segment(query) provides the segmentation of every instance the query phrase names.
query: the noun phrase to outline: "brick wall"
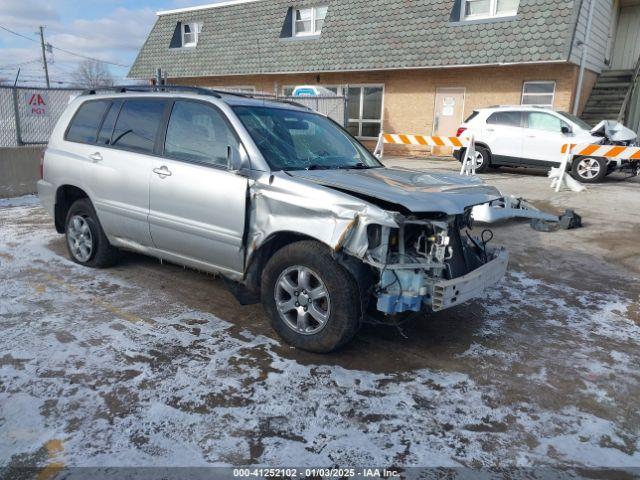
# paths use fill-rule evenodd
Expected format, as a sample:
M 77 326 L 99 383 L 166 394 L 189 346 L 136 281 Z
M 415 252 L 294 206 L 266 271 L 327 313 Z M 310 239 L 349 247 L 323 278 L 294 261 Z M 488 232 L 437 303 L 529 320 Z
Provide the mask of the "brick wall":
M 436 87 L 465 87 L 464 119 L 476 108 L 502 104 L 519 104 L 521 100 L 523 81 L 552 80 L 556 82 L 554 109 L 571 111 L 578 72 L 576 65 L 564 64 L 539 65 L 437 69 L 343 73 L 331 73 L 309 74 L 187 78 L 171 79 L 172 83 L 205 86 L 229 87 L 238 86 L 254 86 L 258 91 L 272 92 L 285 85 L 319 84 L 332 85 L 342 84 L 375 83 L 385 85 L 383 124 L 384 131 L 394 133 L 432 134 Z M 394 149 L 399 153 L 408 153 L 406 148 L 401 147 Z M 369 147 L 372 142 L 366 142 Z M 393 147 L 387 151 L 393 152 Z

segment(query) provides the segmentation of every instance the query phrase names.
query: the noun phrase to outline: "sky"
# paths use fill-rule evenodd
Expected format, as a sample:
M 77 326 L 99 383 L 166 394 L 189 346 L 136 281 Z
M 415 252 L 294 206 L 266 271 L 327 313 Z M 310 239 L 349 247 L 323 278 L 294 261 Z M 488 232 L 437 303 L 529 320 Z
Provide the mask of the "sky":
M 29 85 L 44 84 L 44 72 L 42 65 L 38 26 L 44 25 L 45 41 L 56 47 L 47 55 L 52 86 L 62 86 L 73 80 L 73 73 L 83 58 L 64 52 L 59 49 L 117 64 L 108 66 L 111 73 L 119 82 L 126 82 L 125 78 L 139 50 L 155 22 L 157 11 L 213 3 L 217 0 L 18 0 L 0 0 L 0 80 L 13 82 L 19 66 L 21 70 L 19 84 Z M 26 37 L 22 38 L 1 28 L 9 29 Z

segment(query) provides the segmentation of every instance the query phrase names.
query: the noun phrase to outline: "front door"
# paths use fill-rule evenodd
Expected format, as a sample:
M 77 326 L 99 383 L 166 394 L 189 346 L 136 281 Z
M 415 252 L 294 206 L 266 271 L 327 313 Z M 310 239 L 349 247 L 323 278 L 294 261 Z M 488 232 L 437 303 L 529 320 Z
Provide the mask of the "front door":
M 238 148 L 239 142 L 223 113 L 212 105 L 196 101 L 179 100 L 174 103 L 166 132 L 163 157 L 154 160 L 150 183 L 150 206 L 149 221 L 151 237 L 156 248 L 162 251 L 165 257 L 190 265 L 206 265 L 223 272 L 242 272 L 244 260 L 243 238 L 245 222 L 247 185 L 247 179 L 227 170 L 227 147 Z
M 463 120 L 463 116 L 465 96 L 465 88 L 437 88 L 436 92 L 435 101 L 433 131 L 433 135 L 451 137 L 455 136 L 457 131 Z M 444 156 L 451 155 L 452 149 L 448 147 L 433 147 L 432 153 L 435 155 L 440 155 Z
M 557 116 L 544 112 L 528 112 L 527 114 L 523 150 L 523 156 L 526 162 L 532 165 L 545 166 L 557 165 L 561 162 L 563 154 L 561 152 L 562 146 L 567 143 L 576 143 L 571 135 L 562 132 L 562 127 L 569 127 L 569 125 Z

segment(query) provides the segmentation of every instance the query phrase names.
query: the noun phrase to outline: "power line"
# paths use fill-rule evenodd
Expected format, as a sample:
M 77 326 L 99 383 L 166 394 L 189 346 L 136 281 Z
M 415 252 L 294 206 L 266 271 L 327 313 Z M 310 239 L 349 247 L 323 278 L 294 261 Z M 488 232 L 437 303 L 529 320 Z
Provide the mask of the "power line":
M 73 52 L 50 44 L 46 44 L 53 49 L 66 53 L 70 55 L 86 59 L 95 61 L 101 63 L 127 68 L 131 66 L 131 65 L 122 64 L 103 60 L 93 57 Z M 38 43 L 38 41 L 34 39 L 5 27 L 0 24 L 0 29 L 1 29 L 25 39 Z

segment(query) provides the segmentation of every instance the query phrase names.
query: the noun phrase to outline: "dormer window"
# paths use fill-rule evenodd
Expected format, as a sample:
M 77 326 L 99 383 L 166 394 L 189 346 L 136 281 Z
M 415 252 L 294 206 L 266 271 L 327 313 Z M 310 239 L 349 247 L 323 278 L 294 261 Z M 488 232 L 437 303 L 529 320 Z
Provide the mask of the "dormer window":
M 519 0 L 463 0 L 463 20 L 473 20 L 499 17 L 516 16 L 519 4 Z
M 202 26 L 198 23 L 192 22 L 194 23 L 182 23 L 182 47 L 193 47 L 197 46 L 199 34 Z
M 311 7 L 294 9 L 293 22 L 293 36 L 301 36 L 320 35 L 328 9 L 328 6 L 320 6 L 316 7 Z

